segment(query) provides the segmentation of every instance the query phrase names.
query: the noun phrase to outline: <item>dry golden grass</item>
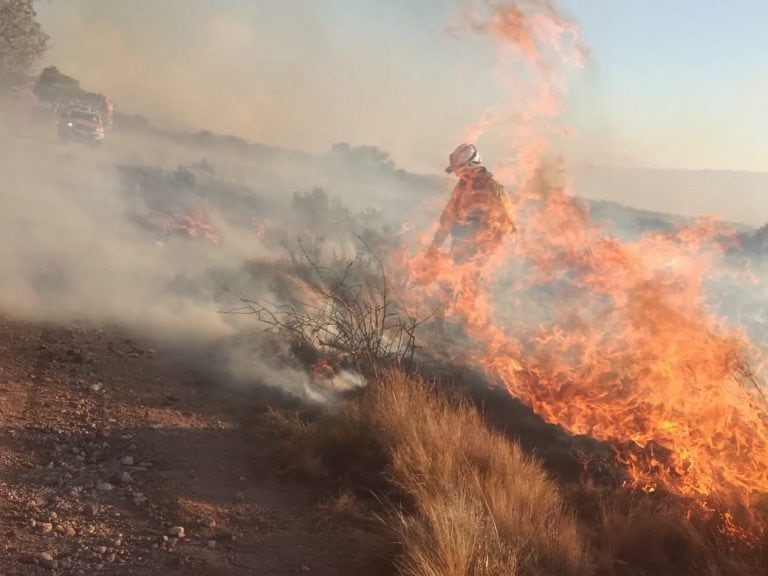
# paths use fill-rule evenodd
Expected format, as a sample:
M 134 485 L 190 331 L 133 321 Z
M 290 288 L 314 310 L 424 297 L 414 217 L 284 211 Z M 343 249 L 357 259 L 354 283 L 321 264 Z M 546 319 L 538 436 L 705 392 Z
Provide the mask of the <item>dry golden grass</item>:
M 722 535 L 713 519 L 690 515 L 686 503 L 661 494 L 651 495 L 585 485 L 558 487 L 535 460 L 524 454 L 518 445 L 489 428 L 476 408 L 457 396 L 395 372 L 339 403 L 332 412 L 309 414 L 271 412 L 268 425 L 283 436 L 283 462 L 286 470 L 336 489 L 340 486 L 376 508 L 389 537 L 398 543 L 393 565 L 403 576 L 526 576 L 530 575 L 669 576 L 747 576 L 768 574 L 768 545 L 751 546 Z
M 694 503 L 663 493 L 650 494 L 618 488 L 601 488 L 589 485 L 573 486 L 567 492 L 567 500 L 579 510 L 581 523 L 589 537 L 591 554 L 598 576 L 616 576 L 645 574 L 657 576 L 753 576 L 768 574 L 768 547 L 765 542 L 744 539 L 723 531 L 722 518 L 716 513 L 696 512 L 697 508 Z
M 599 574 L 612 575 L 645 573 L 661 576 L 710 575 L 721 574 L 716 569 L 716 561 L 703 533 L 692 524 L 679 509 L 675 509 L 674 505 L 645 495 L 632 495 L 622 491 L 592 489 L 588 495 L 597 514 L 591 518 L 583 518 L 585 525 L 593 529 L 593 543 L 592 550 Z
M 399 542 L 401 553 L 397 563 L 400 573 L 413 576 L 532 575 L 563 575 L 587 573 L 585 554 L 575 520 L 566 510 L 555 486 L 538 463 L 524 455 L 517 445 L 487 428 L 478 412 L 465 402 L 435 392 L 422 383 L 393 372 L 354 400 L 343 405 L 332 415 L 307 424 L 273 414 L 270 422 L 290 438 L 286 462 L 290 468 L 314 479 L 348 477 L 399 505 L 383 517 Z
M 586 573 L 582 542 L 575 521 L 565 510 L 557 489 L 538 463 L 523 454 L 518 446 L 487 427 L 479 413 L 466 402 L 435 394 L 423 385 L 392 373 L 375 390 L 378 425 L 386 438 L 392 481 L 414 502 L 414 514 L 402 515 L 398 527 L 403 549 L 400 572 L 411 575 L 559 574 L 564 575 Z

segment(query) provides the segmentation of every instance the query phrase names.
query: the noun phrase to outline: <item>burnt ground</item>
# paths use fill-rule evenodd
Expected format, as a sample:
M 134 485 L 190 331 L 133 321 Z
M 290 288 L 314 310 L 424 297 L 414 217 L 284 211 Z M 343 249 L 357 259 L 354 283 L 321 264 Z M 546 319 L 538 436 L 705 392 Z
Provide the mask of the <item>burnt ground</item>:
M 74 325 L 66 328 L 0 319 L 0 573 L 4 576 L 50 574 L 85 574 L 128 575 L 185 574 L 221 576 L 312 574 L 316 575 L 391 574 L 373 519 L 346 509 L 333 495 L 322 495 L 277 473 L 273 460 L 274 439 L 258 423 L 266 405 L 259 393 L 238 391 L 211 382 L 172 353 L 152 347 L 118 329 L 95 329 Z

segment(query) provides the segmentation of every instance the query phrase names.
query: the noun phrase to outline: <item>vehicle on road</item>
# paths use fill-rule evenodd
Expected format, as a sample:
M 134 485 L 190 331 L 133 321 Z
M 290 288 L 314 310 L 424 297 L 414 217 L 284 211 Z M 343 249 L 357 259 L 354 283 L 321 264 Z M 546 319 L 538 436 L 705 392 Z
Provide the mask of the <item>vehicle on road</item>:
M 73 141 L 94 145 L 100 145 L 104 142 L 105 132 L 104 125 L 100 114 L 92 110 L 80 107 L 69 107 L 63 111 L 57 122 L 58 124 L 58 134 L 59 140 L 64 142 Z

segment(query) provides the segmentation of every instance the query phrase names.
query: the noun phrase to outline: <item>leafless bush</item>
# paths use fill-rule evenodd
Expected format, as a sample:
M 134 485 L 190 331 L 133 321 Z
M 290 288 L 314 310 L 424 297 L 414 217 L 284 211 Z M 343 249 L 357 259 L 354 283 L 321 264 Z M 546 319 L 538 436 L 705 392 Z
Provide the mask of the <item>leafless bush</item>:
M 282 330 L 299 349 L 315 351 L 334 366 L 348 365 L 367 376 L 379 376 L 382 369 L 395 367 L 406 370 L 411 368 L 417 347 L 416 332 L 419 326 L 429 318 L 430 314 L 419 317 L 418 313 L 408 310 L 396 293 L 383 264 L 373 251 L 361 240 L 361 247 L 351 256 L 329 252 L 320 240 L 309 248 L 300 240 L 298 252 L 290 252 L 293 263 L 293 277 L 302 283 L 301 297 L 296 301 L 267 302 L 242 298 L 242 306 L 230 312 L 252 314 L 270 330 Z

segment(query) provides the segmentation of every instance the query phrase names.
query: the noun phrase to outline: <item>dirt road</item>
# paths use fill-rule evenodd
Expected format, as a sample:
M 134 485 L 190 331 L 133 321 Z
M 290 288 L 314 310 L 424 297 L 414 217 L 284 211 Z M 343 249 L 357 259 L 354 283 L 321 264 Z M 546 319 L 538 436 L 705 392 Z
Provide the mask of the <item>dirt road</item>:
M 211 382 L 161 349 L 154 349 L 117 329 L 100 330 L 75 326 L 63 328 L 0 319 L 0 534 L 0 575 L 81 574 L 150 575 L 172 573 L 202 575 L 346 575 L 391 573 L 369 522 L 343 512 L 330 495 L 313 493 L 306 486 L 281 477 L 274 469 L 271 435 L 256 423 L 265 403 L 256 393 L 231 390 Z

